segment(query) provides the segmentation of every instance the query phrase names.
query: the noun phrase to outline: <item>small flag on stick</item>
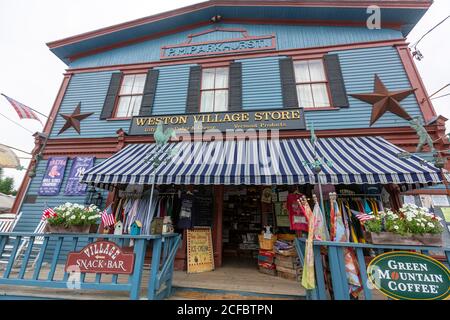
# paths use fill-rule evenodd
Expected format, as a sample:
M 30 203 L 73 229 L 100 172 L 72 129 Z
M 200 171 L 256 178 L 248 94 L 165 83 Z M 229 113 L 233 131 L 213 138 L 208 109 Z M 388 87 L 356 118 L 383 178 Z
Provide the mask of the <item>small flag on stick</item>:
M 56 217 L 57 215 L 56 213 L 52 208 L 48 207 L 43 211 L 43 214 L 41 219 L 44 220 L 48 219 L 49 218 Z
M 33 110 L 29 107 L 7 96 L 3 94 L 2 94 L 9 102 L 14 108 L 18 115 L 20 119 L 33 119 L 38 121 L 43 125 L 42 121 L 41 121 Z
M 361 212 L 357 212 L 353 210 L 351 210 L 354 215 L 359 221 L 363 223 L 363 222 L 374 219 L 375 218 L 373 214 L 368 214 Z
M 110 206 L 104 210 L 101 215 L 102 222 L 105 228 L 115 224 L 115 219 L 111 209 L 111 206 Z

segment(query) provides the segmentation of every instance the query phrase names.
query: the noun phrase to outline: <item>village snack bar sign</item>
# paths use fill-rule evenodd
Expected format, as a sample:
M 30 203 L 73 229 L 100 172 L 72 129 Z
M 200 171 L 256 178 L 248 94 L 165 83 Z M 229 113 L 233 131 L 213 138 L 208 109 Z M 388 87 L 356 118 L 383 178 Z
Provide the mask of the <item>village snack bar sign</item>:
M 209 130 L 218 130 L 222 132 L 229 130 L 247 130 L 251 129 L 256 130 L 305 130 L 306 128 L 304 113 L 303 109 L 298 108 L 292 109 L 270 110 L 237 112 L 200 113 L 192 114 L 169 115 L 159 116 L 136 116 L 132 118 L 129 135 L 146 135 L 153 134 L 156 129 L 158 123 L 162 122 L 165 127 L 170 127 L 176 130 L 184 130 L 193 133 L 196 129 L 204 131 Z
M 109 241 L 97 241 L 86 246 L 79 252 L 73 252 L 69 253 L 65 268 L 66 272 L 72 267 L 75 266 L 79 267 L 81 273 L 94 273 L 117 274 L 132 274 L 134 265 L 134 253 L 124 253 L 122 249 L 114 243 Z
M 385 295 L 396 300 L 443 300 L 449 297 L 450 293 L 450 271 L 440 262 L 425 255 L 409 252 L 397 251 L 379 255 L 372 260 L 368 267 L 368 277 L 372 284 Z

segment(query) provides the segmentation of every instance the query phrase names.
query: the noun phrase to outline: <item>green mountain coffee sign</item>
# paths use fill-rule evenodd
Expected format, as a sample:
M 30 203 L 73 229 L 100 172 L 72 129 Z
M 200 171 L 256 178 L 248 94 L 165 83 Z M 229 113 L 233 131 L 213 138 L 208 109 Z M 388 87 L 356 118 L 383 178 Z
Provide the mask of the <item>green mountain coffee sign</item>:
M 368 276 L 373 285 L 384 294 L 389 297 L 398 300 L 442 300 L 447 298 L 450 294 L 450 270 L 436 260 L 424 255 L 412 252 L 396 251 L 382 254 L 373 259 L 368 267 Z

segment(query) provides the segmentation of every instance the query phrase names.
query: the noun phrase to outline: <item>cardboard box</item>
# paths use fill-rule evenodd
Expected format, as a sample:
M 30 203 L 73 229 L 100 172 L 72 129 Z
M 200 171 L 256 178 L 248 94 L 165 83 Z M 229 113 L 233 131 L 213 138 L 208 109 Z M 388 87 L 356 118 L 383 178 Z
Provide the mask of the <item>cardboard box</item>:
M 277 271 L 277 276 L 285 279 L 300 282 L 301 280 L 301 274 L 299 275 L 295 275 L 290 273 L 286 273 L 281 271 Z

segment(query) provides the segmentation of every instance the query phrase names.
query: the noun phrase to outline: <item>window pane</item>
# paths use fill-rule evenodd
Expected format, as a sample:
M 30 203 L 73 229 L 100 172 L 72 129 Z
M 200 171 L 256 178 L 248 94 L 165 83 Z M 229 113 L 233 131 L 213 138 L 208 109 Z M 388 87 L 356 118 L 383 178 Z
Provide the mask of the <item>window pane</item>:
M 329 107 L 330 105 L 327 89 L 326 84 L 313 84 L 312 87 L 313 94 L 315 107 Z
M 145 74 L 138 74 L 140 75 L 135 75 L 134 86 L 133 84 L 132 94 L 142 94 L 144 90 L 144 88 L 146 76 Z
M 120 94 L 131 94 L 133 86 L 135 76 L 133 75 L 127 75 L 123 77 L 122 85 L 121 87 Z
M 215 110 L 213 110 L 214 100 L 214 91 L 203 91 L 201 94 L 201 106 L 200 111 L 203 112 L 211 112 Z
M 299 100 L 299 106 L 303 108 L 305 108 L 314 107 L 314 103 L 311 89 L 311 85 L 307 84 L 308 85 L 297 85 L 297 93 Z
M 127 116 L 134 116 L 139 114 L 140 109 L 141 105 L 142 97 L 141 95 L 137 96 L 132 96 L 130 104 L 129 113 Z
M 130 106 L 131 98 L 130 96 L 126 96 L 124 97 L 120 97 L 116 114 L 116 117 L 126 117 L 128 113 L 128 110 Z
M 311 80 L 312 82 L 319 81 L 326 81 L 326 79 L 323 64 L 322 60 L 310 60 L 309 63 L 310 72 Z
M 295 78 L 297 83 L 304 82 L 310 82 L 310 79 L 308 67 L 308 61 L 296 61 L 295 63 L 294 61 Z
M 221 88 L 228 88 L 228 68 L 216 68 L 215 89 Z
M 202 72 L 202 89 L 213 89 L 214 87 L 215 69 L 213 68 L 209 68 L 207 69 L 203 69 Z
M 214 111 L 218 112 L 219 111 L 227 111 L 228 109 L 228 90 L 216 90 L 215 93 L 215 100 Z

